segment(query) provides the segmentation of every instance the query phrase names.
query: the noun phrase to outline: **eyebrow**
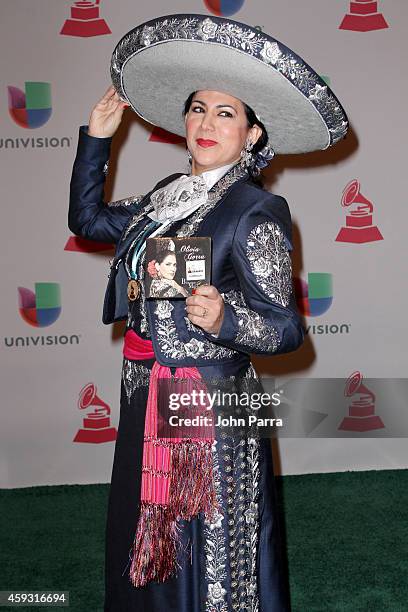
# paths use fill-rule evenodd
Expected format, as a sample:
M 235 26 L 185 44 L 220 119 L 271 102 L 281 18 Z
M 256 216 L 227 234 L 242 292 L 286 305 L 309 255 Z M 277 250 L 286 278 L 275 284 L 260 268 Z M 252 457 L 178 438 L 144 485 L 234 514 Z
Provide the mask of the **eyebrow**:
M 237 112 L 236 108 L 234 106 L 227 104 L 219 104 L 221 105 L 217 105 L 216 108 L 224 108 L 226 107 L 231 108 L 236 112 Z M 200 100 L 195 99 L 192 101 L 192 105 L 194 103 L 199 103 L 204 106 L 207 107 L 206 103 Z

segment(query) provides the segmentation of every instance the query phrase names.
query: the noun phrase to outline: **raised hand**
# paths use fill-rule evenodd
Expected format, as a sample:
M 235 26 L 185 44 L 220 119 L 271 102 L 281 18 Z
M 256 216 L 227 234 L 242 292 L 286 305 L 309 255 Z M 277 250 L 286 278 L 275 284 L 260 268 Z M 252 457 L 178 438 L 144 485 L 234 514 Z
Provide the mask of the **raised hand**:
M 120 99 L 113 86 L 111 86 L 93 108 L 90 117 L 88 129 L 88 134 L 95 137 L 104 138 L 113 136 L 120 124 L 124 110 L 129 104 Z

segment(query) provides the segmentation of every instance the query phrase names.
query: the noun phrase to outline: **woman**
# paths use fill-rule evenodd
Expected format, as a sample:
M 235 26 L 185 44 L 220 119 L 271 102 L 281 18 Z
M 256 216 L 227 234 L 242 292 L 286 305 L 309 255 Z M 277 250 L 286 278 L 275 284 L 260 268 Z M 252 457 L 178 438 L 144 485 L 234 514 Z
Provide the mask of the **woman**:
M 291 216 L 284 199 L 261 189 L 253 179 L 273 156 L 272 146 L 277 153 L 296 153 L 327 148 L 345 135 L 348 123 L 341 105 L 316 73 L 287 47 L 253 28 L 227 19 L 190 15 L 164 16 L 135 28 L 118 43 L 110 66 L 114 85 L 93 109 L 88 128 L 82 126 L 72 180 L 69 222 L 72 231 L 87 238 L 117 243 L 104 305 L 103 322 L 126 319 L 121 410 L 112 477 L 107 526 L 105 612 L 137 610 L 187 612 L 243 610 L 280 611 L 289 609 L 284 569 L 282 564 L 269 442 L 252 431 L 237 438 L 209 423 L 200 434 L 160 438 L 157 399 L 161 383 L 183 380 L 189 390 L 204 390 L 208 381 L 220 379 L 239 391 L 256 378 L 248 354 L 272 355 L 297 349 L 304 337 L 291 290 Z M 103 188 L 111 141 L 127 104 L 152 124 L 186 136 L 192 175 L 171 175 L 160 182 L 145 196 L 104 205 Z M 210 236 L 212 240 L 212 284 L 200 287 L 185 300 L 145 300 L 143 283 L 145 238 L 155 236 Z M 202 402 L 197 408 L 202 417 L 209 407 Z
M 153 278 L 147 291 L 150 298 L 173 298 L 178 297 L 180 298 L 188 296 L 188 292 L 176 282 L 175 278 L 177 267 L 177 261 L 175 252 L 166 248 L 159 251 L 155 260 L 148 261 L 147 268 L 147 275 Z

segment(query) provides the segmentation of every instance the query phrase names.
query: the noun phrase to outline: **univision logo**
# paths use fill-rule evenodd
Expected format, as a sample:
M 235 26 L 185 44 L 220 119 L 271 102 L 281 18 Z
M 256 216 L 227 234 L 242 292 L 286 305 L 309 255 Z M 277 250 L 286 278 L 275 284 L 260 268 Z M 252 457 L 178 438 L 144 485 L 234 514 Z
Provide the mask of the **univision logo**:
M 8 91 L 9 113 L 15 123 L 21 127 L 33 129 L 40 127 L 48 121 L 52 113 L 51 98 L 51 85 L 47 82 L 25 82 L 25 91 L 13 86 L 8 86 Z
M 60 285 L 57 283 L 35 283 L 35 291 L 22 287 L 18 287 L 18 298 L 19 312 L 23 320 L 29 325 L 38 328 L 49 327 L 59 318 L 61 311 L 61 298 Z M 46 335 L 9 337 L 4 337 L 4 343 L 6 347 L 19 347 L 61 345 L 66 345 L 79 344 L 81 336 L 79 334 Z
M 204 0 L 204 4 L 209 11 L 215 15 L 220 16 L 230 16 L 234 14 L 239 11 L 242 7 L 245 0 Z
M 308 279 L 307 283 L 302 279 L 294 278 L 294 283 L 296 299 L 299 311 L 305 316 L 310 317 L 320 316 L 328 311 L 332 304 L 333 300 L 333 279 L 332 274 L 324 272 L 313 272 L 308 274 Z M 314 324 L 306 326 L 306 334 L 312 333 L 317 335 L 348 334 L 350 331 L 351 324 L 343 323 L 336 323 L 332 324 Z
M 60 335 L 32 336 L 4 337 L 5 346 L 9 348 L 14 347 L 13 348 L 34 346 L 36 347 L 40 346 L 63 345 L 70 345 L 74 344 L 78 345 L 80 342 L 81 335 L 75 334 L 67 335 L 64 334 Z
M 300 312 L 306 316 L 319 316 L 325 313 L 330 307 L 333 301 L 332 276 L 330 273 L 317 273 L 313 272 L 308 274 L 308 283 L 298 278 L 294 280 L 297 304 Z
M 70 147 L 72 143 L 72 137 L 42 137 L 12 138 L 0 138 L 0 149 L 16 149 L 39 148 L 59 148 Z
M 341 323 L 343 324 L 330 324 L 308 325 L 306 328 L 306 334 L 313 333 L 311 334 L 319 335 L 344 334 L 348 334 L 350 331 L 351 324 Z
M 14 122 L 20 127 L 27 129 L 36 129 L 46 124 L 52 114 L 51 93 L 51 84 L 47 82 L 30 82 L 25 82 L 25 89 L 24 91 L 14 86 L 8 86 L 8 108 L 10 116 Z M 0 138 L 0 149 L 54 148 L 70 147 L 72 143 L 72 137 L 28 137 L 24 138 L 13 138 L 5 137 Z
M 19 305 L 19 311 L 21 316 L 26 323 L 35 327 L 46 327 L 52 324 L 58 319 L 61 312 L 61 304 L 60 287 L 58 283 L 35 283 L 35 292 L 23 287 L 18 287 Z

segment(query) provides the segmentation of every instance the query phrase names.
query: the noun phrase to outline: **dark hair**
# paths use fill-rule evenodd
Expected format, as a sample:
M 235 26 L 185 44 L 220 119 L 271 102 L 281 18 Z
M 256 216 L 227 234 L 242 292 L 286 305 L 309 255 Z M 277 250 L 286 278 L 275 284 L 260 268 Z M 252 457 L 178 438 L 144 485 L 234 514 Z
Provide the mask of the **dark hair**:
M 252 150 L 253 155 L 256 156 L 267 144 L 269 139 L 267 131 L 263 123 L 257 118 L 255 113 L 252 108 L 243 102 L 242 102 L 245 112 L 247 120 L 248 128 L 258 125 L 262 131 L 261 135 L 255 144 Z M 192 92 L 189 96 L 185 102 L 184 106 L 183 115 L 184 116 L 189 112 L 194 96 L 196 92 Z
M 155 260 L 157 263 L 161 264 L 168 255 L 172 255 L 172 256 L 176 257 L 175 251 L 167 249 L 161 250 L 160 248 L 157 252 Z

